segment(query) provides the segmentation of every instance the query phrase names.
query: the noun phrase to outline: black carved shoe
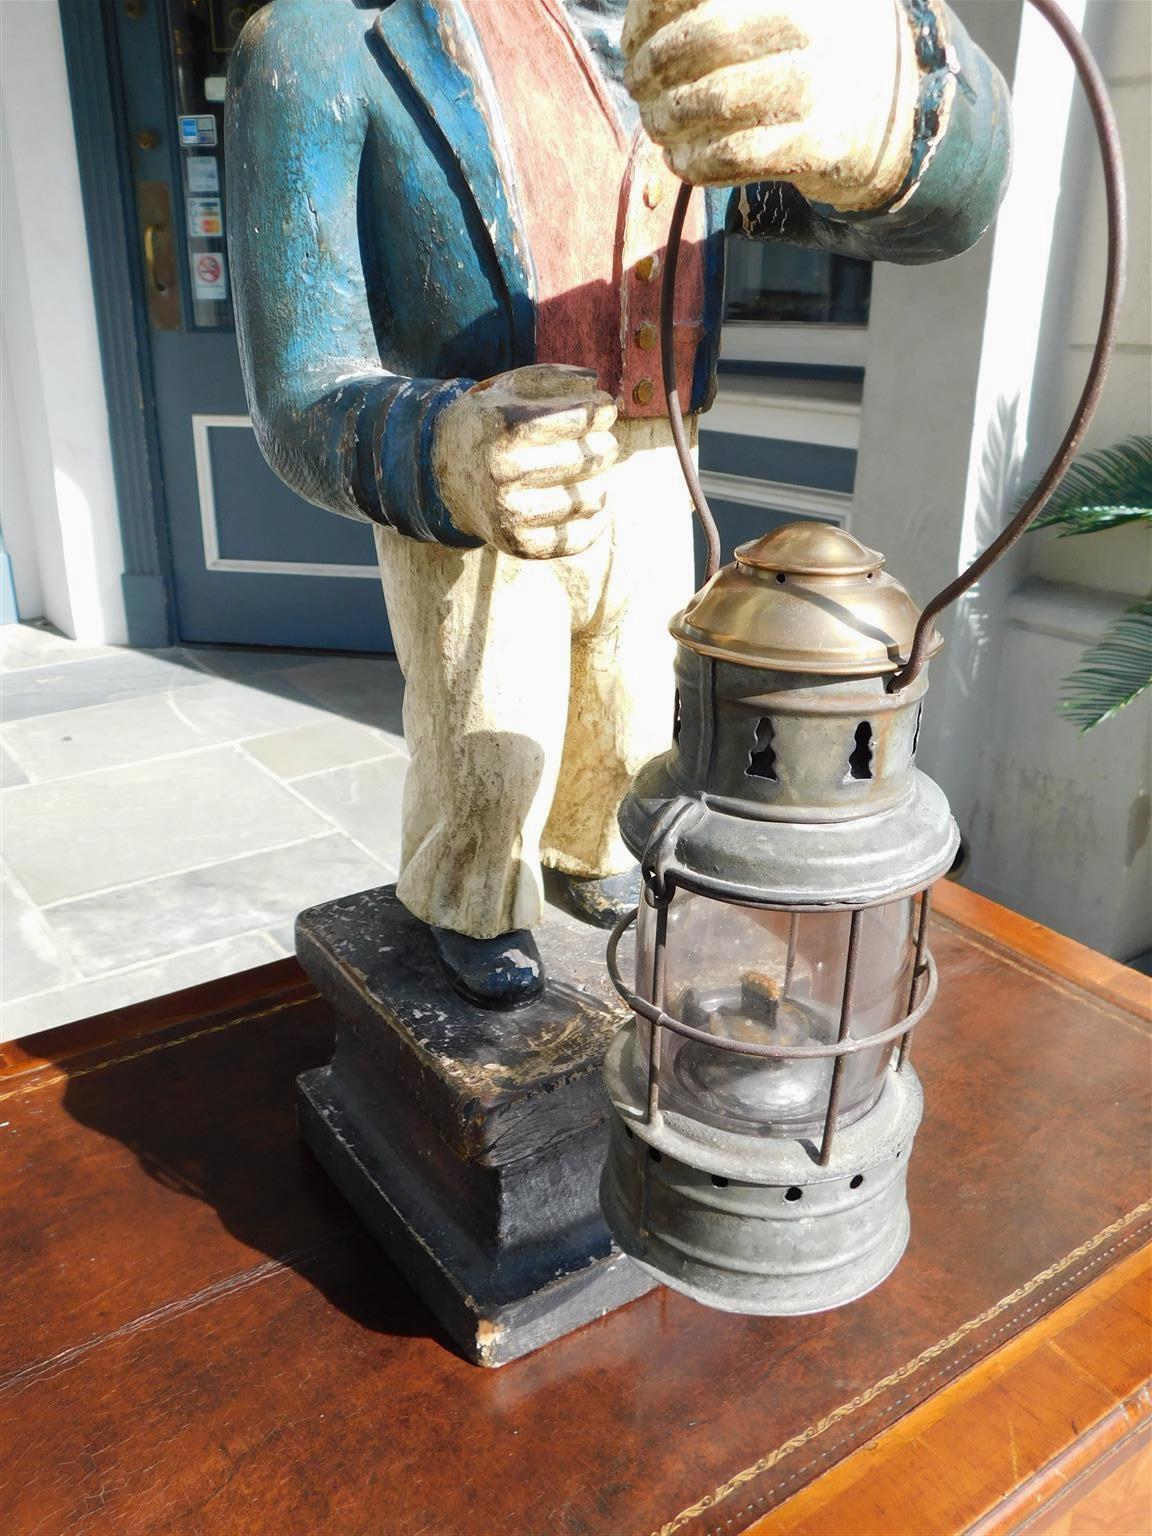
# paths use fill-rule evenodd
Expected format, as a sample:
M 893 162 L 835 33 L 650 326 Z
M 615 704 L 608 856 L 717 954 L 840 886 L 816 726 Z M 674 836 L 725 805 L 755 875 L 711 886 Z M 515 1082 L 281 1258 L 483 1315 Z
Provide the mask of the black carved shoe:
M 549 900 L 579 919 L 599 928 L 611 929 L 621 917 L 639 904 L 641 891 L 640 867 L 636 865 L 629 871 L 601 878 L 578 878 L 547 867 L 544 871 L 545 890 Z
M 444 928 L 429 925 L 429 931 L 441 963 L 454 989 L 469 1001 L 483 1008 L 498 1010 L 514 1009 L 534 1001 L 543 991 L 546 978 L 540 953 L 530 930 L 516 930 L 490 939 L 478 939 Z

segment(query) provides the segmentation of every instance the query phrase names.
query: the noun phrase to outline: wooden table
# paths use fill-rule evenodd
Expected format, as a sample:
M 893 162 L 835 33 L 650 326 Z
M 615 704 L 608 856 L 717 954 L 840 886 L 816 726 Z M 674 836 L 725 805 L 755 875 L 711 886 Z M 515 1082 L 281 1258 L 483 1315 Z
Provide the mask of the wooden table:
M 292 1080 L 330 1052 L 332 1018 L 291 961 L 6 1047 L 2 1065 L 4 1327 L 0 1387 L 5 1422 L 5 1536 L 164 1532 L 431 1536 L 724 1536 L 750 1528 L 764 1536 L 928 1536 L 965 1531 L 1078 1530 L 1075 1502 L 1097 1483 L 1092 1530 L 1135 1536 L 1147 1529 L 1134 1488 L 1149 1417 L 1148 981 L 952 885 L 939 887 L 931 941 L 941 972 L 940 998 L 914 1045 L 928 1106 L 910 1171 L 913 1242 L 892 1280 L 856 1306 L 814 1318 L 778 1321 L 727 1317 L 662 1290 L 523 1361 L 492 1373 L 461 1362 L 296 1141 Z

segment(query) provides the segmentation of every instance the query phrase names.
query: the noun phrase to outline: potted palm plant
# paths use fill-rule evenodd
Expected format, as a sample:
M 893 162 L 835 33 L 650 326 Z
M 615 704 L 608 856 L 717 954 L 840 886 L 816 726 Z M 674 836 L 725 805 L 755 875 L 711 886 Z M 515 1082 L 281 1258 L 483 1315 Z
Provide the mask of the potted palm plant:
M 1152 523 L 1152 436 L 1136 435 L 1112 447 L 1083 455 L 1073 463 L 1034 528 L 1057 528 L 1059 538 L 1076 537 L 1129 525 Z M 1113 717 L 1152 684 L 1152 593 L 1129 606 L 1109 627 L 1102 637 L 1084 651 L 1079 668 L 1065 680 L 1060 710 L 1083 733 Z

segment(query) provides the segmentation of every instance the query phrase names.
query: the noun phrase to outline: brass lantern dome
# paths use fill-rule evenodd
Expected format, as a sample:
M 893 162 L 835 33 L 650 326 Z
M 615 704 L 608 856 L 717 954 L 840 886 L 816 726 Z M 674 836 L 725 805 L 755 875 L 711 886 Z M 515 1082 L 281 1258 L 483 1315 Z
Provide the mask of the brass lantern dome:
M 920 612 L 902 585 L 884 571 L 884 557 L 842 529 L 819 523 L 788 524 L 735 549 L 735 563 L 721 569 L 671 623 L 674 638 L 698 654 L 745 666 L 816 675 L 879 675 L 894 672 L 909 652 Z M 930 655 L 940 647 L 939 634 L 934 635 Z

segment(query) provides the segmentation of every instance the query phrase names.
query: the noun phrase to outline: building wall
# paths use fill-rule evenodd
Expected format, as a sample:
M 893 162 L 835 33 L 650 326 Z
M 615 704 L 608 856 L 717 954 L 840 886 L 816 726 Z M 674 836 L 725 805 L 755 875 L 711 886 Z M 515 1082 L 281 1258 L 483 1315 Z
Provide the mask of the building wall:
M 122 643 L 127 637 L 120 581 L 123 566 L 102 371 L 59 14 L 56 0 L 1 0 L 0 7 L 0 311 L 3 357 L 1 427 L 5 454 L 3 529 L 23 619 L 45 617 L 66 633 L 89 643 Z
M 1152 946 L 1152 847 L 1148 841 L 1152 795 L 1152 699 L 1146 694 L 1116 718 L 1082 736 L 1058 714 L 1061 685 L 1128 603 L 1152 590 L 1152 527 L 1068 539 L 1043 531 L 1029 536 L 1019 585 L 1007 601 L 991 716 L 991 731 L 972 819 L 970 884 L 1013 907 L 1120 959 L 1131 958 Z M 1113 365 L 1085 446 L 1098 449 L 1152 429 L 1152 186 L 1147 170 L 1148 145 L 1152 142 L 1152 7 L 1143 0 L 1090 0 L 1083 27 L 1108 81 L 1126 158 L 1130 240 L 1128 278 Z M 1029 431 L 1032 465 L 1052 450 L 1078 398 L 1093 347 L 1104 281 L 1105 211 L 1099 160 L 1087 109 L 1079 92 L 1073 98 Z
M 1099 308 L 1104 243 L 1096 145 L 1069 66 L 1042 19 L 1018 0 L 980 0 L 956 7 L 1013 84 L 1016 149 L 1012 184 L 996 227 L 975 250 L 937 269 L 876 269 L 853 522 L 859 536 L 890 552 L 892 567 L 922 603 L 954 577 L 1002 526 L 1025 484 L 1040 472 L 1062 435 L 1085 372 Z M 1147 815 L 1150 700 L 1144 698 L 1122 718 L 1081 739 L 1059 715 L 1060 682 L 1131 594 L 1152 585 L 1148 532 L 1064 541 L 1034 533 L 946 616 L 921 741 L 922 765 L 944 785 L 970 847 L 966 883 L 1076 938 L 1125 959 L 1149 945 Z M 1152 7 L 1138 0 L 1066 0 L 1102 59 L 1114 91 L 1128 158 L 1134 241 L 1120 347 L 1091 443 L 1097 446 L 1148 426 L 1148 64 Z

